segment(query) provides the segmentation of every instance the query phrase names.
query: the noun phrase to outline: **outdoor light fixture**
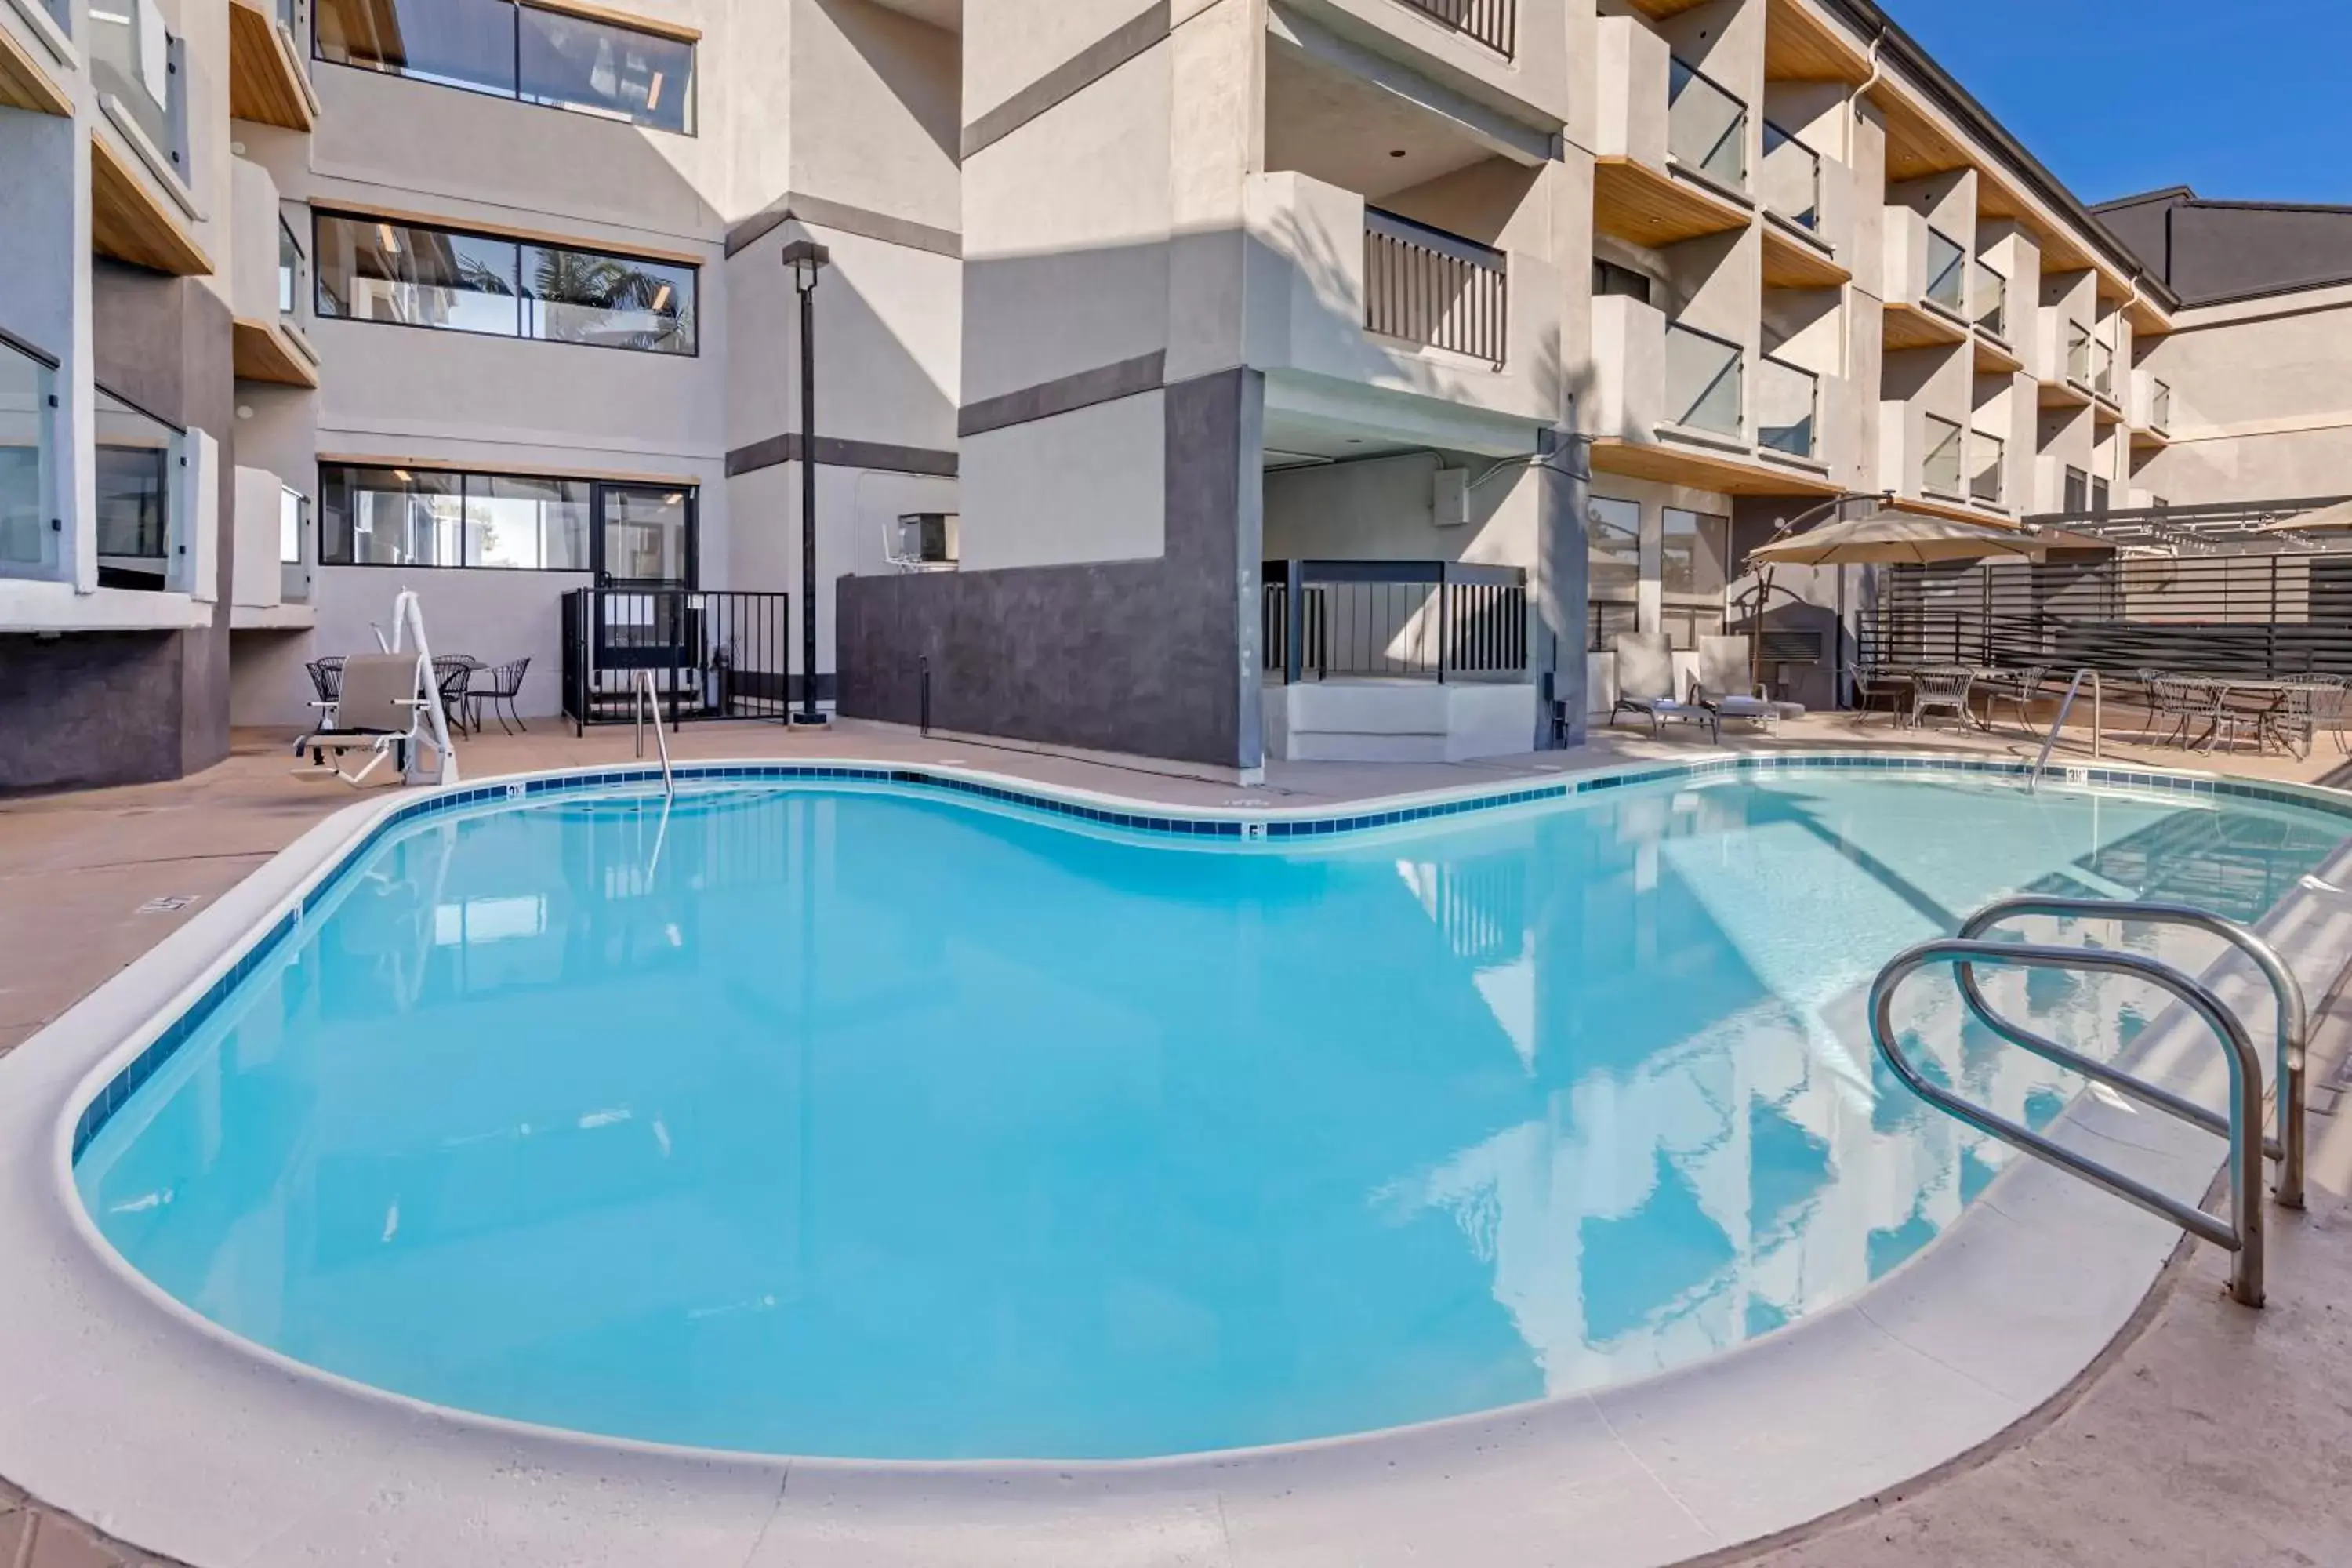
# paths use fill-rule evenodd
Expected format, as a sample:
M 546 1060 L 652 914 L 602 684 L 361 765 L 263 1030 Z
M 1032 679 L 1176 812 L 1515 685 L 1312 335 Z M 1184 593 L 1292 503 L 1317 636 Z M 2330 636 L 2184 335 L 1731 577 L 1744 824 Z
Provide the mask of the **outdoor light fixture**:
M 812 240 L 799 238 L 785 245 L 780 258 L 791 276 L 799 299 L 800 356 L 802 589 L 801 603 L 803 697 L 799 710 L 790 716 L 793 725 L 823 725 L 826 718 L 817 710 L 816 564 L 814 432 L 814 379 L 813 294 L 820 272 L 829 260 L 828 248 Z

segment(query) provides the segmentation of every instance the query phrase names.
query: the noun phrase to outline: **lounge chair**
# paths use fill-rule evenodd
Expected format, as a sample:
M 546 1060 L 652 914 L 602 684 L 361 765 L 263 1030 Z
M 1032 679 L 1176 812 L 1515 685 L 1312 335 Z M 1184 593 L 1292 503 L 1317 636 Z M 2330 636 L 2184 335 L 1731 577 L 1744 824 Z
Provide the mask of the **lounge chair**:
M 1675 698 L 1672 650 L 1665 633 L 1621 633 L 1615 639 L 1614 655 L 1618 694 L 1610 717 L 1612 728 L 1620 713 L 1632 711 L 1650 719 L 1654 736 L 1662 733 L 1664 721 L 1671 718 L 1707 725 L 1711 739 L 1719 739 L 1718 717 L 1712 708 Z
M 1738 635 L 1703 636 L 1699 640 L 1699 671 L 1690 691 L 1691 700 L 1713 710 L 1718 720 L 1744 720 L 1759 724 L 1769 732 L 1776 732 L 1778 722 L 1784 717 L 1801 717 L 1804 711 L 1801 704 L 1781 702 L 1768 697 L 1763 687 L 1750 681 L 1749 640 Z
M 425 717 L 430 700 L 420 695 L 430 678 L 425 662 L 413 653 L 352 655 L 344 661 L 336 701 L 313 703 L 324 711 L 322 727 L 296 742 L 296 755 L 310 754 L 312 767 L 296 770 L 298 776 L 315 777 L 335 776 L 356 788 L 388 758 L 395 759 L 399 773 L 406 774 L 412 748 L 427 738 Z M 371 755 L 356 773 L 344 771 L 343 755 L 362 750 Z M 329 771 L 326 758 L 331 752 L 338 760 Z

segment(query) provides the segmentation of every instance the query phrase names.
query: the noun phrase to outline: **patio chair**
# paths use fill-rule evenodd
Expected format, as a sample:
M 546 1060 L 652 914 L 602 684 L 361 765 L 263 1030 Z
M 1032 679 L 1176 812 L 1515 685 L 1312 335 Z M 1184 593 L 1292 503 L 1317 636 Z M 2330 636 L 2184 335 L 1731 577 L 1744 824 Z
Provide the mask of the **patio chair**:
M 1802 716 L 1802 705 L 1780 702 L 1769 698 L 1762 685 L 1750 681 L 1750 639 L 1738 635 L 1704 636 L 1699 639 L 1698 673 L 1690 689 L 1690 700 L 1715 712 L 1718 730 L 1721 720 L 1733 719 L 1759 723 L 1768 733 L 1775 733 L 1782 717 Z
M 337 700 L 345 656 L 331 655 L 308 662 L 305 667 L 317 694 L 317 704 L 330 708 Z
M 445 713 L 462 730 L 466 727 L 469 684 L 474 672 L 482 668 L 480 660 L 468 654 L 433 655 L 432 662 L 434 678 L 440 689 Z M 477 722 L 472 728 L 478 732 L 480 726 Z
M 1614 651 L 1618 694 L 1609 721 L 1613 729 L 1620 713 L 1635 712 L 1650 719 L 1654 737 L 1662 733 L 1664 721 L 1669 718 L 1706 724 L 1712 739 L 1719 740 L 1719 722 L 1710 708 L 1678 700 L 1675 695 L 1672 650 L 1667 636 L 1662 633 L 1622 633 L 1616 637 Z
M 2280 686 L 2271 705 L 2256 714 L 2258 746 L 2276 745 L 2301 760 L 2308 758 L 2315 742 L 2318 713 L 2323 695 L 2340 700 L 2341 689 L 2305 679 Z
M 1990 728 L 1998 705 L 2005 701 L 2015 708 L 2021 728 L 2030 731 L 2033 729 L 2031 710 L 2049 675 L 2051 667 L 2043 663 L 1995 670 L 1979 679 L 1988 695 L 1984 720 Z
M 420 695 L 429 676 L 424 661 L 412 653 L 356 655 L 344 659 L 335 701 L 313 704 L 323 710 L 331 710 L 331 719 L 295 743 L 296 755 L 310 754 L 312 767 L 295 770 L 299 777 L 335 776 L 356 788 L 388 758 L 396 760 L 398 773 L 406 773 L 413 747 L 425 736 L 425 722 L 429 700 Z M 356 773 L 345 771 L 341 759 L 348 753 L 363 751 L 371 754 Z M 330 770 L 326 758 L 331 752 L 338 759 Z
M 1973 723 L 1968 701 L 1977 679 L 1974 670 L 1963 668 L 1920 669 L 1912 678 L 1912 702 L 1908 721 L 1912 728 L 1920 728 L 1930 711 L 1949 711 L 1965 729 Z
M 517 729 L 529 732 L 515 708 L 515 701 L 530 660 L 526 657 L 497 666 L 478 668 L 469 674 L 466 692 L 471 711 L 470 728 L 476 735 L 482 732 L 481 716 L 484 703 L 488 703 L 491 715 L 499 720 L 503 732 L 511 734 Z M 507 710 L 502 715 L 498 709 L 502 702 Z M 512 718 L 513 729 L 509 728 L 509 718 Z
M 1902 720 L 1905 701 L 1908 695 L 1911 684 L 1909 677 L 1873 664 L 1848 664 L 1846 668 L 1846 676 L 1853 693 L 1859 722 L 1865 722 L 1874 705 L 1883 703 L 1887 713 L 1897 722 Z

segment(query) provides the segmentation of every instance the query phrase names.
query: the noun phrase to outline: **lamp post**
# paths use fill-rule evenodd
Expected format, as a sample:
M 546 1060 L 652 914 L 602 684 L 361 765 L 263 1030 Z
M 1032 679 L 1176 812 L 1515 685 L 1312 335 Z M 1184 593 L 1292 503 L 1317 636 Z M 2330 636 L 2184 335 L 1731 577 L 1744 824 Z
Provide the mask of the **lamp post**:
M 803 687 L 801 709 L 790 715 L 795 726 L 824 725 L 826 717 L 817 710 L 816 552 L 814 423 L 814 292 L 821 270 L 830 259 L 827 247 L 812 240 L 797 239 L 784 246 L 781 259 L 792 277 L 799 302 L 800 440 L 802 563 L 802 658 Z

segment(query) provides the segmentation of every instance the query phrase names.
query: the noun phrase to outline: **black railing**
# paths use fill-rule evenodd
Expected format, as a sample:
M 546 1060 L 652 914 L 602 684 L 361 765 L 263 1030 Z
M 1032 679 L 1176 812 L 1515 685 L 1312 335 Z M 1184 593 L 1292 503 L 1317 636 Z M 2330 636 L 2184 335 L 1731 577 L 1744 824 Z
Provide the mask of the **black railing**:
M 783 719 L 795 691 L 789 673 L 789 596 L 782 593 L 692 591 L 681 589 L 582 588 L 562 595 L 562 683 L 564 712 L 576 725 L 630 721 L 635 680 L 640 671 L 652 671 L 667 722 L 704 719 Z
M 1514 54 L 1517 0 L 1404 0 L 1406 4 L 1508 57 Z
M 2121 554 L 2084 559 L 1951 567 L 1895 567 L 1883 574 L 1874 604 L 1857 626 L 1863 663 L 2091 668 L 2128 680 L 2142 671 L 2272 679 L 2311 673 L 2352 674 L 2352 553 L 2300 552 L 2189 556 Z
M 1528 605 L 1525 572 L 1518 568 L 1424 561 L 1295 560 L 1269 562 L 1264 567 L 1263 620 L 1265 668 L 1290 682 L 1335 675 L 1514 680 L 1524 678 L 1528 668 Z
M 1369 331 L 1460 353 L 1501 368 L 1507 354 L 1507 271 L 1505 255 L 1499 250 L 1369 205 L 1365 210 L 1364 263 L 1365 327 Z

